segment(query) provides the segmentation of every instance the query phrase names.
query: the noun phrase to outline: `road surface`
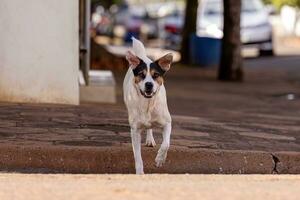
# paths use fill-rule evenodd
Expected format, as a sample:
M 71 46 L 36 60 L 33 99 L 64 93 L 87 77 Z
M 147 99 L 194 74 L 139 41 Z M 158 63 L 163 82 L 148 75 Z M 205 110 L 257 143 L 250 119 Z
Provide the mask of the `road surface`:
M 211 200 L 216 199 L 229 200 L 254 200 L 263 200 L 270 199 L 275 200 L 279 199 L 290 200 L 298 200 L 300 193 L 300 176 L 288 176 L 270 175 L 266 176 L 256 175 L 162 175 L 145 175 L 141 176 L 129 175 L 46 175 L 8 174 L 4 173 L 0 175 L 0 199 L 3 200 L 15 199 L 20 200 L 26 199 L 35 200 L 46 200 L 50 199 L 63 200 L 77 200 L 81 199 L 86 200 L 100 199 L 121 200 L 130 200 L 141 199 L 145 200 L 174 199 L 194 199 Z

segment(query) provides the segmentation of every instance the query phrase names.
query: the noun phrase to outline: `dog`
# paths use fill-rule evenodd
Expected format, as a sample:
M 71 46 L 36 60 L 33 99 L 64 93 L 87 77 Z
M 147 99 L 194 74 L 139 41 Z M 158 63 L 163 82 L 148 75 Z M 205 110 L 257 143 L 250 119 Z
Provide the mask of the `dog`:
M 155 61 L 153 61 L 147 57 L 145 48 L 142 42 L 133 37 L 132 42 L 133 52 L 129 51 L 126 54 L 126 58 L 129 64 L 129 68 L 124 79 L 123 85 L 124 101 L 128 111 L 128 115 L 131 132 L 131 138 L 134 156 L 136 174 L 144 174 L 143 163 L 141 152 L 141 134 L 146 132 L 146 146 L 150 146 L 154 147 L 156 144 L 153 135 L 152 127 L 161 127 L 163 131 L 162 132 L 163 140 L 155 159 L 156 165 L 157 167 L 161 167 L 165 162 L 170 144 L 170 140 L 172 125 L 171 126 L 172 120 L 167 105 L 166 90 L 164 86 L 164 80 L 163 78 L 165 74 L 170 68 L 173 60 L 173 56 L 171 53 L 167 54 Z

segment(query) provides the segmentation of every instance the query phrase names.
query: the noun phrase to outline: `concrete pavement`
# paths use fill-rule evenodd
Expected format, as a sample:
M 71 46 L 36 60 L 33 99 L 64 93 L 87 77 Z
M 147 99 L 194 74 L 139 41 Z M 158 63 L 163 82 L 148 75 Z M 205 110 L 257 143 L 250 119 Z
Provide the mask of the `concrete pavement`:
M 266 176 L 254 175 L 250 176 L 218 175 L 145 175 L 141 176 L 129 175 L 50 175 L 4 174 L 0 174 L 0 199 L 4 200 L 8 200 L 12 199 L 17 200 L 39 200 L 41 199 L 46 200 L 50 199 L 63 200 L 107 199 L 114 200 L 130 200 L 141 199 L 145 200 L 160 199 L 170 199 L 174 200 L 179 199 L 228 200 L 262 200 L 266 199 L 279 200 L 283 199 L 288 200 L 298 200 L 300 193 L 300 176 Z

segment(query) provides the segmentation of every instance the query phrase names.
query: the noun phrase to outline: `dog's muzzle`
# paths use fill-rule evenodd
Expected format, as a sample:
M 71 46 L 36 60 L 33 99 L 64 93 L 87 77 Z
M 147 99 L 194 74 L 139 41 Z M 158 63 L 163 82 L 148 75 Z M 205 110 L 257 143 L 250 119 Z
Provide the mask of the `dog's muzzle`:
M 143 96 L 146 98 L 152 98 L 155 94 L 156 93 L 152 91 L 150 92 L 151 91 L 147 92 L 148 91 L 143 92 L 141 89 L 140 92 L 142 95 Z
M 154 94 L 153 90 L 153 86 L 154 86 L 152 82 L 146 82 L 145 85 L 145 91 L 141 91 L 140 89 L 141 94 L 146 98 L 151 98 Z

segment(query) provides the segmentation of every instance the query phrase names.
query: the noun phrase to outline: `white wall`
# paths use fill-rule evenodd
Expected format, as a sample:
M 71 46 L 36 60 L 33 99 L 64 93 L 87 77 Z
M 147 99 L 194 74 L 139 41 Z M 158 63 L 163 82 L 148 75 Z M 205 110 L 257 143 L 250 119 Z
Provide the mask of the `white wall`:
M 78 73 L 79 64 L 78 51 L 78 0 L 0 0 L 0 101 L 21 102 L 36 102 L 55 103 L 78 104 L 79 100 Z

